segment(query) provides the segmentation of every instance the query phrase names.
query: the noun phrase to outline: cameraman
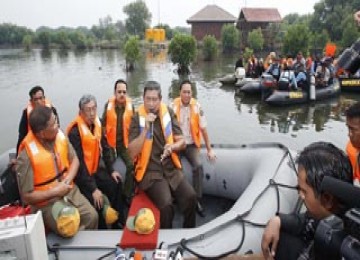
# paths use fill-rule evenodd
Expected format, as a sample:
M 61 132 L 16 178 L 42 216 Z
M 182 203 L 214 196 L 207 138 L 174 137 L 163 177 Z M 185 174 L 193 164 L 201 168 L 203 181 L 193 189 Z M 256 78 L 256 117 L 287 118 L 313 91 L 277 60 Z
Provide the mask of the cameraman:
M 348 158 L 342 151 L 330 143 L 320 142 L 316 142 L 304 148 L 297 159 L 298 167 L 298 183 L 299 195 L 308 210 L 304 213 L 294 214 L 280 214 L 270 219 L 264 231 L 261 244 L 263 254 L 266 259 L 285 259 L 289 260 L 296 259 L 321 259 L 321 252 L 314 252 L 314 237 L 316 228 L 319 221 L 334 213 L 341 215 L 345 212 L 344 208 L 334 196 L 326 192 L 322 193 L 320 190 L 321 183 L 324 176 L 329 176 L 341 180 L 345 182 L 352 183 L 352 169 Z

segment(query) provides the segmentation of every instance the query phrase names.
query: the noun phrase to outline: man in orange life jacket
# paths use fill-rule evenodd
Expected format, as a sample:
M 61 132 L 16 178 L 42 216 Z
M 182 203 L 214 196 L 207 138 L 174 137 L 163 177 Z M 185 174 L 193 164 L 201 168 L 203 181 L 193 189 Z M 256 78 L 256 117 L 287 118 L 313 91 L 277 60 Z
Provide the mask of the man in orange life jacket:
M 129 133 L 129 153 L 132 159 L 136 159 L 135 168 L 135 178 L 139 185 L 140 189 L 144 190 L 160 211 L 160 228 L 171 228 L 174 215 L 174 210 L 173 199 L 174 197 L 178 205 L 184 216 L 183 228 L 189 228 L 194 227 L 196 223 L 196 193 L 185 177 L 181 169 L 181 163 L 176 153 L 185 148 L 185 141 L 173 110 L 161 102 L 161 89 L 159 83 L 152 81 L 145 82 L 143 97 L 144 104 L 139 107 L 137 113 L 133 116 Z
M 19 124 L 18 133 L 17 151 L 20 145 L 20 144 L 27 134 L 29 130 L 29 126 L 28 119 L 29 116 L 31 111 L 36 107 L 40 105 L 41 106 L 46 106 L 51 107 L 54 113 L 57 118 L 59 125 L 59 118 L 57 112 L 55 108 L 50 102 L 49 100 L 45 99 L 45 95 L 44 90 L 41 86 L 34 86 L 29 92 L 30 99 L 28 104 L 27 106 L 23 111 L 21 119 Z
M 359 159 L 360 143 L 360 102 L 358 102 L 349 107 L 346 111 L 346 124 L 348 128 L 348 132 L 349 140 L 347 144 L 346 151 L 352 164 L 354 184 L 360 186 L 360 163 Z
M 80 163 L 79 170 L 75 180 L 80 190 L 95 208 L 99 214 L 99 228 L 104 229 L 109 228 L 111 224 L 115 228 L 120 228 L 124 219 L 123 212 L 123 207 L 121 197 L 121 190 L 122 182 L 120 173 L 114 170 L 112 152 L 103 133 L 99 117 L 97 115 L 97 105 L 96 98 L 92 95 L 84 95 L 80 98 L 79 105 L 79 114 L 70 124 L 67 129 L 68 136 L 78 156 Z
M 78 188 L 73 182 L 74 177 L 76 176 L 79 165 L 79 161 L 73 148 L 63 132 L 59 131 L 56 117 L 51 108 L 40 106 L 33 109 L 29 117 L 29 122 L 31 130 L 24 139 L 19 148 L 19 155 L 17 159 L 17 166 L 16 170 L 19 175 L 19 185 L 24 203 L 30 205 L 33 211 L 40 209 L 43 215 L 45 225 L 51 230 L 64 237 L 71 237 L 75 235 L 79 228 L 93 229 L 97 229 L 98 219 L 98 215 L 87 199 L 81 194 Z
M 105 106 L 102 118 L 102 125 L 104 129 L 109 146 L 115 151 L 116 157 L 120 157 L 126 165 L 126 175 L 123 190 L 123 194 L 129 201 L 134 191 L 134 180 L 133 169 L 134 171 L 133 163 L 128 153 L 127 146 L 128 148 L 128 134 L 132 116 L 134 111 L 134 107 L 130 98 L 127 97 L 127 83 L 121 79 L 115 82 L 114 91 L 114 96 L 108 100 Z
M 211 146 L 211 145 L 206 127 L 207 122 L 202 109 L 196 99 L 192 98 L 192 88 L 190 80 L 184 80 L 180 85 L 180 97 L 176 98 L 173 103 L 172 106 L 179 122 L 183 133 L 186 144 L 185 150 L 181 151 L 180 155 L 185 157 L 191 165 L 193 170 L 193 186 L 197 194 L 198 201 L 197 206 L 197 210 L 200 216 L 204 216 L 204 209 L 200 202 L 202 196 L 203 184 L 203 167 L 201 163 L 200 153 L 199 149 L 201 144 L 201 136 L 203 137 L 207 151 L 207 158 L 211 161 L 216 161 L 216 155 Z

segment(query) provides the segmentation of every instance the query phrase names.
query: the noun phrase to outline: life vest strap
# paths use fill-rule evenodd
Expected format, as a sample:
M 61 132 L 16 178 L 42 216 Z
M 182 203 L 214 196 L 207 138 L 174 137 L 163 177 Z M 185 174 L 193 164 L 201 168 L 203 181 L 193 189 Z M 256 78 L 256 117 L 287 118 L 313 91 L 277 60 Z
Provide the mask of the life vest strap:
M 67 168 L 63 168 L 65 169 L 54 177 L 48 180 L 38 184 L 37 184 L 33 186 L 38 187 L 46 185 L 58 179 L 64 175 L 64 174 L 67 170 Z

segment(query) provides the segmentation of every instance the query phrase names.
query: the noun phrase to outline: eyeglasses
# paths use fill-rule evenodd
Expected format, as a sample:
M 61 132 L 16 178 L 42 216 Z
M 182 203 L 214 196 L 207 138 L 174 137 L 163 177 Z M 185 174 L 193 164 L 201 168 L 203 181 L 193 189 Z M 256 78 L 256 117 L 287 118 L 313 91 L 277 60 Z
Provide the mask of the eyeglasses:
M 126 94 L 128 92 L 125 90 L 118 90 L 117 93 L 120 94 Z

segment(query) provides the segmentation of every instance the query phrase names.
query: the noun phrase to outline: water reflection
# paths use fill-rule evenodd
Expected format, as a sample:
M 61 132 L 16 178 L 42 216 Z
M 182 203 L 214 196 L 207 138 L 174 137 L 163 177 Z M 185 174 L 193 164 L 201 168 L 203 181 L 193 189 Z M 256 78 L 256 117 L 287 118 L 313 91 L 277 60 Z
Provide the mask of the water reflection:
M 58 109 L 62 127 L 66 127 L 77 113 L 77 99 L 85 93 L 91 93 L 97 97 L 99 107 L 103 108 L 104 103 L 112 95 L 115 81 L 120 78 L 127 80 L 128 84 L 128 93 L 133 98 L 135 105 L 142 103 L 143 83 L 148 80 L 157 80 L 162 87 L 163 101 L 167 103 L 179 94 L 179 84 L 184 79 L 175 73 L 176 66 L 171 63 L 166 50 L 157 50 L 143 53 L 140 61 L 136 63 L 136 70 L 128 74 L 125 69 L 125 60 L 123 54 L 119 50 L 66 51 L 56 50 L 48 51 L 34 50 L 27 52 L 20 50 L 0 50 L 0 93 L 2 97 L 6 97 L 2 102 L 3 108 L 0 112 L 0 118 L 8 120 L 0 129 L 0 135 L 4 137 L 0 143 L 0 153 L 16 145 L 17 135 L 17 129 L 21 112 L 28 100 L 28 90 L 35 85 L 40 85 L 44 87 L 46 94 L 53 102 Z M 207 117 L 209 134 L 213 143 L 236 143 L 240 144 L 253 142 L 268 141 L 280 142 L 292 148 L 299 149 L 313 141 L 322 140 L 329 140 L 341 147 L 345 146 L 347 139 L 347 131 L 344 121 L 344 109 L 355 100 L 360 100 L 360 95 L 350 95 L 342 94 L 340 98 L 322 103 L 284 108 L 274 108 L 260 102 L 259 97 L 236 96 L 233 86 L 224 86 L 220 87 L 219 78 L 234 71 L 235 56 L 219 57 L 213 62 L 203 62 L 200 57 L 191 67 L 192 73 L 188 76 L 193 84 L 193 93 L 202 105 Z
M 358 101 L 359 98 L 341 96 L 330 100 L 308 104 L 284 107 L 272 107 L 260 101 L 258 97 L 242 95 L 234 95 L 236 108 L 241 112 L 252 113 L 257 113 L 259 124 L 270 126 L 270 132 L 287 133 L 291 133 L 293 137 L 296 137 L 296 132 L 302 131 L 306 131 L 312 128 L 317 132 L 321 132 L 326 128 L 326 124 L 331 120 L 343 122 L 345 121 L 344 113 L 348 106 Z
M 47 49 L 42 49 L 40 53 L 42 61 L 45 63 L 49 62 L 50 60 L 51 62 L 52 54 L 53 52 L 51 50 Z
M 57 59 L 60 63 L 65 64 L 68 62 L 69 58 L 69 50 L 65 49 L 59 49 L 57 52 Z

